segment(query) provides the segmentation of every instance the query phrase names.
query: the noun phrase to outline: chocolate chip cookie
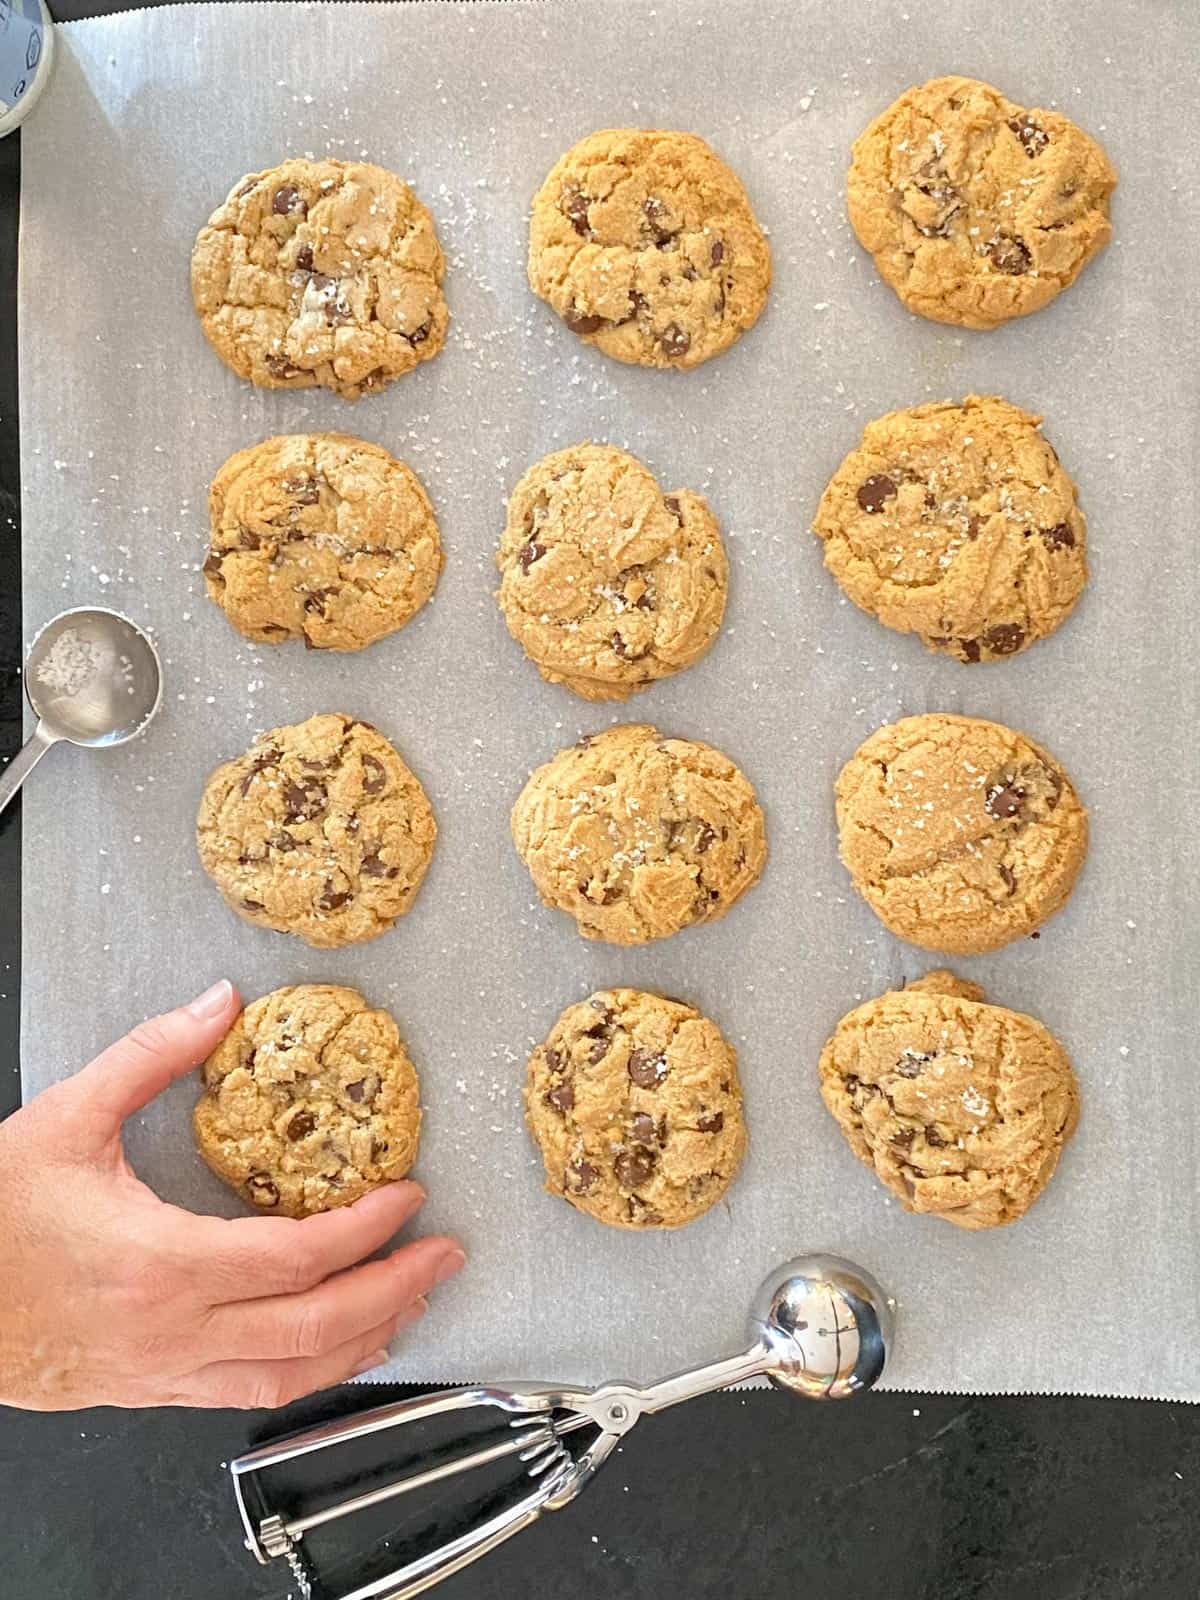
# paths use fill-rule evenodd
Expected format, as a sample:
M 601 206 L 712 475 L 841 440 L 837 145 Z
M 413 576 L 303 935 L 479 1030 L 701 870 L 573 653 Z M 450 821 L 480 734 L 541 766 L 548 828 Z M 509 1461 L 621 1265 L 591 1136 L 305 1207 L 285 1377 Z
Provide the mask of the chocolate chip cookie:
M 945 712 L 908 717 L 873 733 L 842 768 L 835 787 L 840 853 L 856 887 L 890 931 L 924 948 L 966 954 L 992 951 L 1037 929 L 1069 896 L 1087 851 L 1088 815 L 1064 770 L 1048 752 L 1025 735 L 999 724 Z
M 723 916 L 761 874 L 767 855 L 764 818 L 750 782 L 726 755 L 701 742 L 667 737 L 650 725 L 623 725 L 587 736 L 534 771 L 512 810 L 512 837 L 544 903 L 572 915 L 582 936 L 621 945 L 641 944 Z
M 950 75 L 907 90 L 855 141 L 848 181 L 848 214 L 859 240 L 872 255 L 878 272 L 910 310 L 931 319 L 986 330 L 1043 307 L 1071 282 L 1110 239 L 1109 198 L 1118 176 L 1102 148 L 1061 112 L 1020 107 L 986 83 Z
M 533 200 L 528 263 L 529 284 L 581 338 L 618 360 L 653 367 L 691 368 L 727 349 L 756 321 L 765 304 L 771 276 L 770 251 L 741 182 L 700 137 L 687 133 L 650 129 L 608 129 L 583 138 L 556 163 Z
M 372 1007 L 353 989 L 329 985 L 304 985 L 279 989 L 248 1005 L 202 1068 L 204 1092 L 192 1115 L 197 1149 L 214 1172 L 258 1210 L 297 1218 L 354 1202 L 370 1189 L 405 1176 L 415 1161 L 421 1117 L 417 1076 L 390 1013 Z
M 443 564 L 439 530 L 429 499 L 416 475 L 382 448 L 342 433 L 276 436 L 237 452 L 220 469 L 210 491 L 211 544 L 203 567 L 208 595 L 242 634 L 260 644 L 301 638 L 308 648 L 356 651 L 402 626 L 431 597 Z
M 707 1211 L 727 1190 L 745 1154 L 746 1136 L 735 1050 L 711 1021 L 683 1002 L 632 989 L 604 990 L 563 1012 L 546 1040 L 530 1056 L 525 1097 L 528 1124 L 544 1158 L 547 1189 L 605 1224 L 632 1229 L 681 1227 Z
M 823 494 L 813 528 L 824 544 L 824 562 L 850 599 L 891 628 L 917 634 L 928 648 L 969 663 L 1005 658 L 1055 630 L 1071 612 L 1087 580 L 1086 526 L 1073 483 L 1039 429 L 1041 419 L 997 397 L 968 396 L 960 405 L 943 401 L 891 413 L 866 425 L 861 444 L 846 457 Z
M 245 754 L 218 767 L 205 786 L 196 822 L 200 860 L 233 911 L 255 925 L 297 935 L 315 947 L 336 947 L 371 939 L 384 932 L 410 908 L 429 864 L 438 830 L 422 786 L 389 742 L 372 725 L 343 714 L 324 714 L 262 734 Z
M 685 489 L 664 493 L 649 470 L 632 455 L 613 447 L 584 443 L 548 455 L 525 473 L 510 496 L 506 526 L 496 559 L 502 575 L 498 599 L 510 631 L 549 682 L 561 682 L 590 701 L 618 700 L 693 663 L 707 651 L 719 630 L 727 594 L 728 566 L 718 524 L 704 498 Z
M 443 345 L 449 318 L 441 287 L 444 271 L 443 255 L 430 214 L 399 176 L 362 161 L 288 159 L 274 169 L 242 178 L 198 234 L 190 264 L 193 300 L 209 343 L 238 375 L 267 388 L 326 387 L 349 401 L 381 388 L 437 354 Z
M 861 1005 L 842 1019 L 823 1050 L 819 1066 L 822 1097 L 854 1152 L 910 1212 L 936 1216 L 970 1231 L 1002 1225 L 1021 1217 L 1046 1186 L 1078 1121 L 1079 1089 L 1069 1060 L 1058 1040 L 1036 1019 L 986 1002 L 982 991 L 943 971 Z

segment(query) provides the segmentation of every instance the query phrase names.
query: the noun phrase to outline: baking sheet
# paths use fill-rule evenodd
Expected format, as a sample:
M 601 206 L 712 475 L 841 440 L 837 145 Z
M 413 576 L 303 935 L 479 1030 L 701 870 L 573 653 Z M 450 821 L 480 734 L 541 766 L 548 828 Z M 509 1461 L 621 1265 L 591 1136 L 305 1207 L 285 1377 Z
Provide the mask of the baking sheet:
M 24 134 L 20 295 L 24 604 L 28 632 L 63 606 L 103 600 L 154 626 L 166 664 L 165 706 L 147 737 L 119 754 L 53 753 L 25 795 L 23 1070 L 28 1093 L 71 1071 L 111 1036 L 228 972 L 248 997 L 297 980 L 347 981 L 396 1013 L 423 1077 L 425 1225 L 461 1231 L 471 1264 L 396 1354 L 392 1375 L 417 1379 L 651 1377 L 738 1345 L 751 1291 L 778 1259 L 819 1246 L 862 1260 L 897 1296 L 900 1333 L 888 1386 L 969 1391 L 1066 1391 L 1200 1399 L 1196 1096 L 1196 744 L 1195 373 L 1199 14 L 1189 5 L 993 6 L 986 0 L 845 0 L 836 7 L 755 0 L 577 0 L 561 3 L 181 7 L 67 25 L 55 80 Z M 855 1161 L 819 1102 L 814 1062 L 842 1011 L 937 961 L 889 936 L 852 893 L 836 859 L 830 785 L 840 763 L 878 723 L 930 708 L 976 713 L 1025 727 L 1064 760 L 1094 812 L 1092 856 L 1072 902 L 1039 939 L 956 965 L 1003 1003 L 1039 1016 L 1068 1044 L 1084 1085 L 1082 1125 L 1043 1201 L 1018 1226 L 979 1236 L 904 1214 Z M 970 671 L 880 627 L 842 601 L 807 527 L 823 484 L 868 419 L 892 407 L 976 390 L 1041 411 L 1090 516 L 1094 579 L 1077 615 L 1054 638 L 1006 664 Z M 1058 105 L 1101 137 L 1121 170 L 1113 247 L 1048 311 L 989 335 L 912 319 L 878 281 L 843 220 L 844 165 L 856 132 L 907 84 L 952 69 L 988 78 L 1028 105 Z M 432 210 L 449 258 L 450 339 L 440 358 L 354 408 L 323 392 L 263 393 L 237 380 L 208 350 L 190 306 L 187 266 L 194 233 L 236 178 L 291 153 L 367 157 L 406 175 Z M 658 123 L 702 132 L 739 171 L 772 238 L 777 278 L 762 322 L 728 355 L 686 375 L 626 369 L 579 344 L 525 288 L 523 265 L 528 200 L 558 153 L 595 126 Z M 706 492 L 727 533 L 734 581 L 724 634 L 704 663 L 614 712 L 542 683 L 507 635 L 490 593 L 505 494 L 527 463 L 589 435 L 633 449 L 671 486 Z M 545 1195 L 519 1110 L 524 1056 L 569 1001 L 618 982 L 689 996 L 738 1043 L 747 1097 L 751 1152 L 726 1205 L 676 1235 L 611 1232 Z M 585 943 L 536 897 L 507 837 L 507 811 L 530 768 L 589 728 L 641 718 L 725 748 L 759 786 L 773 851 L 763 882 L 724 922 L 631 952 Z M 356 430 L 411 462 L 434 498 L 449 559 L 435 601 L 403 632 L 356 657 L 249 648 L 202 595 L 206 484 L 229 452 L 272 432 L 328 428 Z M 412 913 L 377 943 L 326 953 L 244 926 L 227 912 L 195 862 L 192 817 L 207 772 L 264 727 L 345 708 L 385 729 L 426 784 L 442 829 L 433 867 Z M 191 1151 L 185 1082 L 129 1128 L 134 1165 L 163 1195 L 191 1207 L 235 1215 L 240 1207 Z

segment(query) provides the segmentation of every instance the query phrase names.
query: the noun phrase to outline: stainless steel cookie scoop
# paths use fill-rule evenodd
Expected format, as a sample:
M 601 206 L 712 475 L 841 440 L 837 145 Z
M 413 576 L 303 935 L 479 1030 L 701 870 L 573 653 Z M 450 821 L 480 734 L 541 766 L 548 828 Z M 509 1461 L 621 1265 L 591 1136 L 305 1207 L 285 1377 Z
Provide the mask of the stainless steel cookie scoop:
M 813 1255 L 790 1260 L 770 1275 L 754 1299 L 745 1351 L 642 1388 L 622 1381 L 587 1390 L 533 1384 L 454 1389 L 370 1410 L 264 1446 L 230 1463 L 247 1548 L 262 1562 L 284 1557 L 303 1600 L 313 1597 L 316 1571 L 301 1552 L 301 1540 L 317 1529 L 466 1473 L 493 1475 L 499 1463 L 512 1462 L 507 1506 L 495 1513 L 496 1490 L 490 1491 L 486 1514 L 457 1536 L 428 1549 L 408 1539 L 405 1563 L 341 1594 L 341 1600 L 408 1600 L 484 1554 L 550 1510 L 559 1509 L 571 1501 L 639 1418 L 706 1393 L 765 1375 L 774 1386 L 819 1400 L 847 1398 L 871 1387 L 881 1375 L 893 1333 L 888 1300 L 870 1275 L 837 1256 Z M 474 1412 L 471 1449 L 410 1447 L 408 1437 L 390 1431 L 455 1412 Z M 346 1461 L 316 1463 L 317 1482 L 272 1493 L 264 1475 L 297 1464 L 317 1451 L 353 1445 Z M 387 1480 L 367 1489 L 363 1454 L 371 1438 L 384 1452 L 381 1469 Z M 454 1443 L 462 1447 L 469 1417 L 462 1416 Z M 339 1500 L 336 1477 L 357 1491 Z
M 119 745 L 141 733 L 157 711 L 161 699 L 162 677 L 158 655 L 146 634 L 122 615 L 104 608 L 79 608 L 61 613 L 44 626 L 31 644 L 24 674 L 26 694 L 38 721 L 34 733 L 0 776 L 0 812 L 5 808 L 44 753 L 54 744 L 63 740 L 91 748 Z

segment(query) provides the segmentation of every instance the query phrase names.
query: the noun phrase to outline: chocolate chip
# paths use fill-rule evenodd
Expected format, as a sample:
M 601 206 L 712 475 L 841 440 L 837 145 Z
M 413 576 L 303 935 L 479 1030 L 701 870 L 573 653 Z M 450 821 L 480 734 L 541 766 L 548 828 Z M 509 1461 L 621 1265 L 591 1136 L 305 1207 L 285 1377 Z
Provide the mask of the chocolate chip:
M 562 1053 L 553 1047 L 546 1046 L 543 1051 L 543 1055 L 546 1066 L 551 1072 L 556 1072 L 560 1069 L 562 1060 Z
M 1007 125 L 1023 146 L 1027 156 L 1031 159 L 1037 156 L 1049 141 L 1049 135 L 1040 125 L 1027 116 L 1010 119 Z
M 642 208 L 655 243 L 660 248 L 664 248 L 677 236 L 679 229 L 671 223 L 669 211 L 665 203 L 656 197 L 648 197 L 643 203 Z
M 636 1220 L 643 1226 L 656 1226 L 661 1225 L 663 1218 L 661 1214 L 652 1209 L 644 1207 L 636 1197 L 631 1196 L 629 1210 L 630 1220 Z
M 311 245 L 306 243 L 301 246 L 297 253 L 295 260 L 296 267 L 303 272 L 312 272 L 314 264 L 314 257 Z
M 1007 888 L 1009 897 L 1015 893 L 1016 887 L 1016 877 L 1012 870 L 1004 863 L 999 863 L 997 869 L 998 873 Z
M 706 822 L 700 821 L 696 842 L 694 848 L 697 853 L 702 854 L 707 852 L 716 838 L 715 830 Z
M 858 488 L 856 496 L 857 502 L 861 509 L 871 514 L 877 514 L 883 510 L 886 502 L 897 495 L 897 485 L 889 476 L 881 474 L 872 474 Z
M 619 632 L 614 632 L 611 637 L 610 642 L 611 647 L 615 654 L 627 661 L 634 661 L 642 659 L 649 652 L 632 648 Z
M 1025 642 L 1025 631 L 1017 624 L 997 624 L 983 633 L 978 641 L 996 655 L 1006 655 L 1018 651 Z
M 545 547 L 533 540 L 530 540 L 523 545 L 518 553 L 518 562 L 523 573 L 528 573 L 529 567 L 545 554 Z
M 603 317 L 575 312 L 573 309 L 563 314 L 563 319 L 568 327 L 574 332 L 580 335 L 590 335 L 605 325 L 606 321 Z
M 914 1142 L 916 1132 L 915 1128 L 907 1127 L 899 1130 L 888 1140 L 892 1146 L 899 1150 L 909 1150 Z
M 565 1080 L 556 1084 L 548 1090 L 545 1096 L 547 1103 L 564 1114 L 573 1108 L 575 1101 L 573 1085 Z
M 284 821 L 291 822 L 310 820 L 320 814 L 326 805 L 327 795 L 325 788 L 319 784 L 301 785 L 290 781 L 284 786 L 283 797 L 286 809 Z
M 257 187 L 258 179 L 252 178 L 241 186 L 236 192 L 235 198 L 242 198 L 249 194 Z
M 369 877 L 393 879 L 398 875 L 399 869 L 384 862 L 377 850 L 364 856 L 360 865 L 360 872 Z
M 310 505 L 320 503 L 320 487 L 317 479 L 311 475 L 299 478 L 284 480 L 283 487 L 285 491 L 298 505 Z
M 566 1180 L 574 1180 L 567 1185 L 577 1193 L 586 1193 L 591 1189 L 599 1175 L 598 1169 L 585 1159 L 581 1159 L 567 1167 L 565 1175 Z
M 1013 779 L 1003 779 L 989 786 L 985 794 L 984 803 L 985 809 L 990 815 L 998 820 L 1007 820 L 1020 814 L 1026 797 L 1026 790 Z
M 699 1118 L 696 1125 L 698 1131 L 706 1133 L 716 1133 L 722 1131 L 724 1124 L 724 1116 L 722 1111 L 706 1113 Z
M 600 1035 L 593 1034 L 594 1040 L 589 1053 L 588 1060 L 593 1065 L 599 1063 L 608 1052 L 612 1037 L 611 1032 L 607 1030 Z
M 332 911 L 340 908 L 350 901 L 352 897 L 351 892 L 337 890 L 332 879 L 326 879 L 322 893 L 317 902 L 318 909 L 325 911 Z
M 289 833 L 285 830 L 280 830 L 268 840 L 269 848 L 286 852 L 298 848 L 298 841 Z
M 402 335 L 407 341 L 414 348 L 428 340 L 432 330 L 432 321 L 428 319 L 411 333 L 407 333 Z
M 223 554 L 214 550 L 210 550 L 205 558 L 202 569 L 206 576 L 223 582 L 222 566 Z
M 630 1054 L 627 1069 L 631 1081 L 641 1088 L 652 1088 L 661 1083 L 667 1072 L 666 1060 L 662 1054 L 641 1048 L 636 1048 Z
M 243 898 L 242 902 L 243 908 L 249 911 L 254 912 L 262 911 L 264 908 L 263 903 L 253 899 L 247 898 Z
M 673 496 L 666 496 L 663 503 L 676 519 L 682 524 L 683 518 L 681 506 L 677 497 Z
M 849 1074 L 845 1080 L 845 1086 L 847 1091 L 852 1097 L 858 1094 L 862 1086 L 861 1080 L 857 1075 Z
M 254 754 L 249 770 L 243 778 L 240 787 L 240 792 L 243 797 L 247 794 L 255 775 L 262 771 L 274 768 L 279 761 L 280 753 L 275 747 L 269 747 Z
M 980 648 L 978 640 L 965 638 L 958 640 L 966 661 L 974 663 L 980 661 Z
M 659 340 L 663 349 L 669 357 L 679 359 L 686 355 L 690 347 L 690 335 L 676 323 L 672 323 L 664 331 Z
M 272 199 L 272 210 L 274 214 L 283 216 L 295 214 L 307 215 L 307 205 L 295 185 L 285 184 L 276 190 Z
M 914 1079 L 921 1075 L 924 1065 L 933 1059 L 932 1055 L 906 1048 L 902 1052 L 896 1063 L 895 1070 L 900 1076 L 909 1079 Z
M 374 795 L 381 793 L 387 785 L 387 775 L 384 766 L 377 758 L 369 754 L 364 754 L 362 758 L 363 775 L 363 789 L 365 794 Z
M 1032 264 L 1029 250 L 1021 240 L 1010 235 L 1000 234 L 992 242 L 987 253 L 992 264 L 999 272 L 1009 275 L 1024 275 Z
M 293 365 L 284 357 L 274 352 L 267 352 L 264 356 L 264 363 L 268 371 L 275 377 L 279 379 L 292 379 L 303 375 L 303 369 Z
M 925 1129 L 925 1139 L 927 1144 L 933 1148 L 943 1148 L 947 1146 L 948 1142 L 940 1133 L 935 1126 L 931 1125 Z
M 710 265 L 714 267 L 718 266 L 722 261 L 724 257 L 724 247 L 721 240 L 717 240 L 713 242 L 710 253 Z
M 255 1173 L 248 1176 L 246 1184 L 250 1199 L 258 1206 L 268 1208 L 276 1206 L 280 1198 L 277 1186 L 263 1173 Z
M 638 1112 L 631 1118 L 630 1133 L 632 1139 L 641 1144 L 653 1144 L 657 1142 L 657 1134 L 656 1127 L 653 1117 L 644 1112 Z
M 983 525 L 983 519 L 976 514 L 970 514 L 967 520 L 966 529 L 966 535 L 969 540 L 974 541 L 978 537 Z
M 1050 528 L 1043 528 L 1039 530 L 1044 541 L 1050 548 L 1073 548 L 1076 542 L 1075 535 L 1068 523 L 1061 522 Z
M 365 1096 L 365 1078 L 347 1083 L 345 1090 L 347 1096 L 353 1103 L 362 1103 Z
M 315 1116 L 309 1111 L 301 1110 L 288 1122 L 286 1130 L 287 1137 L 290 1142 L 297 1142 L 312 1133 L 316 1126 Z
M 652 1153 L 642 1145 L 637 1145 L 632 1149 L 617 1156 L 614 1162 L 614 1174 L 619 1184 L 624 1188 L 635 1189 L 644 1184 L 652 1175 L 655 1165 L 655 1159 Z
M 576 190 L 565 193 L 562 199 L 561 209 L 579 235 L 586 237 L 591 233 L 588 217 L 588 210 L 591 200 L 580 191 Z
M 324 306 L 324 313 L 327 323 L 331 325 L 343 324 L 352 320 L 353 313 L 349 305 L 340 292 L 335 296 L 330 296 L 326 298 Z
M 259 549 L 264 544 L 261 536 L 248 529 L 241 527 L 238 533 L 237 548 L 250 551 Z
M 323 619 L 326 615 L 324 602 L 330 596 L 338 592 L 337 587 L 327 587 L 311 591 L 306 596 L 304 602 L 304 609 L 306 613 L 313 615 L 320 615 Z

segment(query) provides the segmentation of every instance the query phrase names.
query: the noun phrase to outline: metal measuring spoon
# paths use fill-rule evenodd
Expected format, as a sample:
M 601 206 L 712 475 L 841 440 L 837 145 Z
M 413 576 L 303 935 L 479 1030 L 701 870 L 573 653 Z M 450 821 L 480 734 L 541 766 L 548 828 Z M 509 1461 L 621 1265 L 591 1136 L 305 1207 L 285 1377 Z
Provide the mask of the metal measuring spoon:
M 158 656 L 149 638 L 135 624 L 112 610 L 88 607 L 69 610 L 52 619 L 39 631 L 30 648 L 24 675 L 25 691 L 38 722 L 32 735 L 0 776 L 0 812 L 10 803 L 31 770 L 52 745 L 63 740 L 90 748 L 116 746 L 141 734 L 160 706 L 163 679 Z

